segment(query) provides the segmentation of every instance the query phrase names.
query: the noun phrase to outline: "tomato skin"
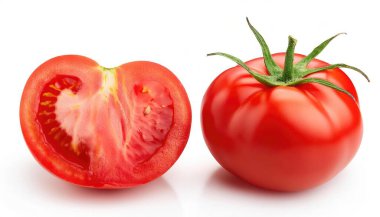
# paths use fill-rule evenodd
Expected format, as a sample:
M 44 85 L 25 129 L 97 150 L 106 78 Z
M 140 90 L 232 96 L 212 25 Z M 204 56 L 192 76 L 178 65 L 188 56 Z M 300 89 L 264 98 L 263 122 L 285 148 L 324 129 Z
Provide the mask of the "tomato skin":
M 160 176 L 168 170 L 180 156 L 186 145 L 190 133 L 191 121 L 191 110 L 189 101 L 185 90 L 174 74 L 164 67 L 156 63 L 145 61 L 138 61 L 125 64 L 115 68 L 118 88 L 117 96 L 128 101 L 132 101 L 128 96 L 133 93 L 133 88 L 137 83 L 146 82 L 155 82 L 168 89 L 171 98 L 174 111 L 170 128 L 163 140 L 161 146 L 154 151 L 149 158 L 130 166 L 121 164 L 126 161 L 117 160 L 122 154 L 115 152 L 116 148 L 106 148 L 115 144 L 104 144 L 102 153 L 107 154 L 96 158 L 102 160 L 101 164 L 97 165 L 94 159 L 89 168 L 84 167 L 68 160 L 48 142 L 37 120 L 40 103 L 40 97 L 45 85 L 58 75 L 78 77 L 82 82 L 77 96 L 89 98 L 103 88 L 102 72 L 105 68 L 100 66 L 94 61 L 84 56 L 72 55 L 66 55 L 53 58 L 45 62 L 34 71 L 26 83 L 20 103 L 20 118 L 21 128 L 27 145 L 38 162 L 51 173 L 67 181 L 84 187 L 103 188 L 121 188 L 132 187 L 146 183 Z M 100 126 L 93 136 L 100 138 L 113 131 Z M 113 117 L 117 112 L 107 114 L 101 114 L 97 117 Z M 84 130 L 92 126 L 97 126 L 98 122 L 86 124 Z M 99 142 L 107 141 L 107 136 L 103 139 L 95 139 Z M 116 102 L 110 102 L 109 108 L 113 107 Z M 90 117 L 84 117 L 82 120 L 91 121 Z M 99 167 L 94 170 L 94 165 Z M 129 109 L 125 106 L 123 110 Z
M 288 86 L 268 87 L 258 82 L 242 68 L 237 66 L 226 70 L 213 81 L 206 92 L 203 99 L 201 117 L 203 134 L 207 145 L 215 159 L 227 170 L 254 185 L 269 189 L 281 191 L 299 191 L 317 186 L 327 181 L 333 177 L 347 165 L 356 153 L 362 138 L 362 121 L 358 103 L 345 94 L 324 86 L 310 83 L 299 85 L 294 87 Z M 310 77 L 323 78 L 339 86 L 348 91 L 358 100 L 356 91 L 350 79 L 339 69 L 313 73 Z M 268 74 L 262 57 L 245 63 L 260 74 Z M 283 68 L 285 53 L 280 53 L 272 55 L 276 63 Z M 307 66 L 311 68 L 326 66 L 327 63 L 315 59 Z M 296 53 L 294 61 L 298 62 L 303 56 Z

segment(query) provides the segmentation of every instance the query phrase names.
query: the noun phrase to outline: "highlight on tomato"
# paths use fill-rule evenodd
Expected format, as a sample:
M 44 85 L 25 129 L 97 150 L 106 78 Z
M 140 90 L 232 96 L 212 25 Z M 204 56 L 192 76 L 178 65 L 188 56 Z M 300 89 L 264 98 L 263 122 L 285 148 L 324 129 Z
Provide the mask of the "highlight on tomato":
M 351 160 L 357 151 L 362 139 L 363 126 L 357 93 L 353 84 L 347 75 L 340 68 L 348 68 L 360 73 L 369 81 L 368 77 L 358 68 L 345 64 L 329 64 L 315 58 L 338 34 L 324 41 L 307 55 L 293 53 L 297 40 L 290 36 L 287 51 L 282 53 L 271 54 L 265 40 L 256 29 L 252 26 L 247 18 L 248 25 L 261 46 L 263 57 L 256 58 L 245 62 L 231 55 L 219 52 L 208 54 L 224 56 L 238 64 L 238 65 L 223 72 L 211 83 L 204 96 L 201 111 L 201 121 L 204 138 L 207 145 L 212 154 L 222 167 L 251 184 L 268 189 L 280 191 L 297 191 L 312 188 L 328 181 L 340 172 Z
M 168 170 L 180 156 L 188 140 L 191 123 L 191 110 L 189 100 L 184 88 L 175 75 L 166 68 L 156 63 L 145 61 L 130 62 L 115 68 L 106 68 L 99 65 L 94 61 L 84 56 L 72 55 L 54 57 L 44 63 L 35 70 L 27 81 L 22 96 L 20 107 L 20 119 L 22 131 L 26 142 L 30 150 L 38 162 L 49 171 L 55 175 L 65 180 L 78 185 L 97 188 L 122 188 L 131 187 L 146 183 L 160 176 Z

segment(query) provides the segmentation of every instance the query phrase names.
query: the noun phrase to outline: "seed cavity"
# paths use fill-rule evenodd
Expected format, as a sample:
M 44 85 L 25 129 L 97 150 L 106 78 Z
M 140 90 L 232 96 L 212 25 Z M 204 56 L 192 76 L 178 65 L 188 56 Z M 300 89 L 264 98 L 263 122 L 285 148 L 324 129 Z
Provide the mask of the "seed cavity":
M 53 102 L 51 101 L 44 101 L 39 104 L 42 106 L 48 106 Z
M 54 136 L 53 138 L 55 138 L 53 139 L 59 141 L 57 140 L 61 139 L 61 136 L 63 136 L 63 132 L 62 131 L 58 131 Z
M 57 91 L 61 92 L 62 90 L 54 84 L 50 84 L 49 87 L 54 90 Z
M 144 93 L 149 93 L 150 91 L 150 89 L 145 86 L 144 85 L 141 92 Z
M 46 125 L 53 123 L 55 123 L 55 120 L 53 119 L 48 119 L 43 123 Z
M 61 125 L 57 120 L 56 108 L 58 99 L 63 93 L 69 96 L 75 96 L 82 87 L 82 83 L 78 77 L 66 75 L 58 75 L 53 78 L 44 86 L 39 99 L 39 106 L 37 116 L 37 120 L 39 123 L 44 134 L 46 140 L 52 147 L 56 151 L 61 154 L 64 158 L 82 168 L 88 168 L 90 161 L 87 151 L 87 146 L 81 143 L 77 145 L 73 144 L 72 145 L 73 139 Z
M 128 143 L 127 144 L 126 153 L 128 161 L 133 165 L 137 165 L 150 159 L 153 154 L 163 145 L 173 123 L 173 116 L 174 112 L 173 105 L 173 101 L 168 88 L 167 88 L 160 82 L 148 80 L 144 80 L 135 84 L 134 89 L 135 96 L 132 98 L 135 102 L 131 113 L 135 115 L 131 118 L 131 134 L 130 139 L 127 139 Z
M 151 107 L 148 105 L 144 110 L 143 114 L 146 116 L 147 115 L 151 113 Z
M 53 112 L 49 112 L 45 110 L 42 111 L 38 113 L 40 116 L 47 116 L 55 114 Z
M 48 92 L 44 92 L 42 95 L 42 96 L 47 97 L 51 97 L 55 98 L 58 96 L 53 94 L 54 93 Z
M 50 129 L 49 134 L 50 135 L 52 135 L 56 133 L 60 128 L 58 127 L 54 127 Z
M 80 155 L 79 146 L 79 144 L 77 143 L 71 143 L 71 147 L 75 154 L 78 156 Z

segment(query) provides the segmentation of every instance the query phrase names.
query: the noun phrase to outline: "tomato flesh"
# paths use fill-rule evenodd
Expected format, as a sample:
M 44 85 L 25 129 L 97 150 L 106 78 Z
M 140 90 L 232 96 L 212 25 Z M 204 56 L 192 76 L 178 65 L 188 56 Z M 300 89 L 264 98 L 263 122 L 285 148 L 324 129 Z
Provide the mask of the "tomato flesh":
M 85 186 L 104 188 L 111 188 L 130 187 L 148 182 L 164 173 L 178 158 L 186 144 L 190 132 L 191 116 L 190 105 L 185 91 L 180 83 L 172 73 L 158 64 L 147 62 L 134 62 L 110 69 L 99 66 L 90 59 L 79 56 L 62 56 L 48 61 L 41 66 L 33 73 L 24 90 L 20 111 L 21 124 L 27 144 L 39 162 L 49 170 L 65 180 Z

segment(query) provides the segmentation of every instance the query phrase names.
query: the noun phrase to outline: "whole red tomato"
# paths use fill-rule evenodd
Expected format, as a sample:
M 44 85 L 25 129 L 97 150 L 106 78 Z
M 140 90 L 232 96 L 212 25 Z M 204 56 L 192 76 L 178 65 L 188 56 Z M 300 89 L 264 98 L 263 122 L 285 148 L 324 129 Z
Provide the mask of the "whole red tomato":
M 134 186 L 148 182 L 160 176 L 170 168 L 181 154 L 188 140 L 191 122 L 191 113 L 189 101 L 186 92 L 178 79 L 169 70 L 158 64 L 144 61 L 131 62 L 115 68 L 105 68 L 100 66 L 94 61 L 86 57 L 73 55 L 54 57 L 37 68 L 30 77 L 25 86 L 20 104 L 20 118 L 22 131 L 26 142 L 30 150 L 39 163 L 52 173 L 65 180 L 83 186 L 101 188 L 121 188 Z
M 363 128 L 356 90 L 351 81 L 339 67 L 351 68 L 361 73 L 368 79 L 363 72 L 354 67 L 343 64 L 330 65 L 315 58 L 335 36 L 325 41 L 316 48 L 307 56 L 293 53 L 296 42 L 295 38 L 289 37 L 289 46 L 287 52 L 270 55 L 269 49 L 262 37 L 247 19 L 249 25 L 261 45 L 264 57 L 254 59 L 245 63 L 237 58 L 224 53 L 214 53 L 209 55 L 222 55 L 234 61 L 240 65 L 225 71 L 215 79 L 209 87 L 203 99 L 201 118 L 204 138 L 211 152 L 217 161 L 227 170 L 254 185 L 269 189 L 283 191 L 296 191 L 310 188 L 321 184 L 332 178 L 348 164 L 355 154 L 361 141 Z

